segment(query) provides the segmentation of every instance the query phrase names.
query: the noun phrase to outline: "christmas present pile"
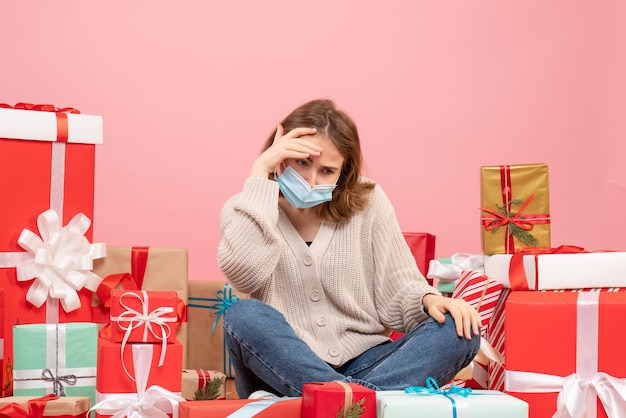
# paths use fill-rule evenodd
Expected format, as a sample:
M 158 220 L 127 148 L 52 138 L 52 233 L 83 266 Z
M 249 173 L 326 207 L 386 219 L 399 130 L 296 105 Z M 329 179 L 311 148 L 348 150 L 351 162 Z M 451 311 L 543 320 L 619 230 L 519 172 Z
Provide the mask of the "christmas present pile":
M 484 274 L 505 286 L 495 309 L 487 336 L 492 345 L 504 358 L 503 364 L 490 363 L 489 387 L 528 401 L 530 416 L 581 416 L 620 417 L 626 415 L 626 390 L 623 383 L 626 373 L 621 361 L 619 334 L 611 331 L 614 321 L 626 312 L 626 251 L 587 251 L 581 247 L 569 245 L 552 246 L 549 227 L 550 223 L 546 165 L 507 166 L 483 168 L 483 232 Z

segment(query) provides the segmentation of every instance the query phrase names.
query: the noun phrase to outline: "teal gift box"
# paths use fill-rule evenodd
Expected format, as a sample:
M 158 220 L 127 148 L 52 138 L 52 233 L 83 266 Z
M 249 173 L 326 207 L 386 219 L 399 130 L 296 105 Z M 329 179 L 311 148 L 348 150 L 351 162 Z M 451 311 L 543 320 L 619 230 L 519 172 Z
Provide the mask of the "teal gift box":
M 13 384 L 15 396 L 41 396 L 52 393 L 58 396 L 90 397 L 92 406 L 95 402 L 96 370 L 98 331 L 96 323 L 78 323 L 17 325 L 13 327 L 13 351 L 14 355 Z
M 416 410 L 422 416 L 432 418 L 451 418 L 455 417 L 474 418 L 529 418 L 528 405 L 525 401 L 499 391 L 485 390 L 471 390 L 470 394 L 466 396 L 455 394 L 422 394 L 406 393 L 402 391 L 376 391 L 377 418 L 399 418 L 416 416 Z

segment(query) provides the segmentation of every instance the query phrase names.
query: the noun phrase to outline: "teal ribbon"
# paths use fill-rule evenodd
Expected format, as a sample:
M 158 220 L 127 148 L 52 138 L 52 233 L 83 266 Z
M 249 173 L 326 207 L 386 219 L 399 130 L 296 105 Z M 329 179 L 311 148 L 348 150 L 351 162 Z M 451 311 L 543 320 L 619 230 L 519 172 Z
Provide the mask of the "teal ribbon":
M 212 326 L 212 334 L 214 334 L 215 329 L 220 320 L 223 317 L 226 310 L 239 300 L 239 296 L 233 293 L 233 288 L 229 283 L 225 283 L 223 289 L 216 292 L 216 298 L 187 297 L 189 301 L 206 302 L 212 302 L 212 304 L 204 304 L 188 303 L 188 307 L 210 309 L 216 316 Z M 225 335 L 224 334 L 223 351 L 224 362 L 223 367 L 224 372 L 230 375 L 232 365 L 229 358 L 227 368 L 226 360 L 227 356 Z
M 459 395 L 463 397 L 468 397 L 472 392 L 472 388 L 464 388 L 454 385 L 450 386 L 448 389 L 442 390 L 439 386 L 434 378 L 429 376 L 426 380 L 426 386 L 413 386 L 405 389 L 405 393 L 429 396 L 441 395 L 447 398 L 451 401 L 453 416 L 453 418 L 457 418 L 457 411 L 456 400 L 450 395 Z

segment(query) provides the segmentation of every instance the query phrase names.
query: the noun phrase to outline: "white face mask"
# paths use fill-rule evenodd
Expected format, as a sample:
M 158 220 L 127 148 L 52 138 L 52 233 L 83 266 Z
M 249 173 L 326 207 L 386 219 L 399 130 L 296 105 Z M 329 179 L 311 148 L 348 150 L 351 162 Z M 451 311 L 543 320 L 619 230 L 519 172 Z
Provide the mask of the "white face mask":
M 280 190 L 289 203 L 294 207 L 303 209 L 313 207 L 325 202 L 332 200 L 332 193 L 336 186 L 336 184 L 315 185 L 312 189 L 305 179 L 295 170 L 291 166 L 287 166 L 283 172 L 276 179 L 279 184 Z

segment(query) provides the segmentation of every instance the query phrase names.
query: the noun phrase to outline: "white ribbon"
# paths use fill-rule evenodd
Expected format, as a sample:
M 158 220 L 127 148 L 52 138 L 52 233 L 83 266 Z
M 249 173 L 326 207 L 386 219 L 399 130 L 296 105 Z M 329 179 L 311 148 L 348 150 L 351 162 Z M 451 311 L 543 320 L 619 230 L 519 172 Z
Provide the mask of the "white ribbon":
M 146 389 L 152 361 L 153 349 L 152 344 L 132 344 L 132 349 L 135 379 L 137 393 L 103 394 L 97 392 L 97 402 L 88 412 L 94 411 L 104 415 L 112 415 L 112 418 L 166 418 L 170 412 L 174 418 L 178 418 L 178 403 L 186 400 L 178 394 L 171 392 L 158 385 L 153 385 Z
M 80 308 L 80 300 L 77 292 L 84 287 L 95 292 L 102 279 L 92 272 L 94 259 L 103 258 L 106 254 L 105 243 L 91 244 L 84 235 L 91 223 L 90 219 L 82 213 L 75 215 L 66 226 L 62 227 L 56 211 L 49 209 L 38 216 L 37 223 L 40 236 L 27 229 L 23 230 L 18 239 L 18 243 L 27 253 L 5 253 L 0 260 L 0 267 L 16 267 L 18 281 L 27 281 L 35 279 L 27 293 L 26 298 L 30 303 L 39 308 L 47 301 L 60 301 L 66 313 Z
M 167 341 L 171 333 L 171 329 L 167 322 L 176 322 L 178 317 L 162 317 L 174 312 L 174 308 L 170 306 L 161 306 L 149 312 L 149 297 L 147 291 L 142 290 L 143 299 L 139 294 L 132 292 L 126 292 L 120 295 L 119 302 L 121 306 L 126 310 L 118 316 L 110 316 L 111 322 L 117 322 L 117 326 L 125 332 L 121 345 L 121 352 L 122 364 L 127 375 L 132 379 L 133 378 L 126 368 L 123 359 L 124 350 L 132 331 L 135 329 L 144 326 L 144 331 L 142 341 L 147 342 L 148 336 L 148 332 L 161 341 L 162 347 L 158 367 L 162 366 L 165 359 L 167 347 Z M 136 298 L 139 302 L 141 307 L 141 311 L 134 309 L 123 301 L 125 297 Z M 154 330 L 153 325 L 161 331 L 159 332 Z M 122 324 L 122 322 L 128 322 L 127 326 Z
M 600 292 L 579 292 L 577 306 L 577 322 L 576 373 L 563 377 L 547 374 L 519 371 L 505 371 L 505 390 L 511 392 L 528 392 L 535 393 L 558 392 L 557 403 L 557 408 L 553 418 L 595 418 L 597 414 L 596 399 L 600 398 L 608 417 L 626 417 L 626 379 L 616 378 L 606 373 L 597 371 L 598 359 L 598 305 Z
M 444 264 L 437 260 L 430 260 L 429 269 L 427 274 L 427 278 L 436 279 L 443 282 L 451 282 L 457 280 L 462 272 L 470 270 L 484 275 L 483 255 L 460 253 L 456 253 L 451 256 L 451 264 Z

